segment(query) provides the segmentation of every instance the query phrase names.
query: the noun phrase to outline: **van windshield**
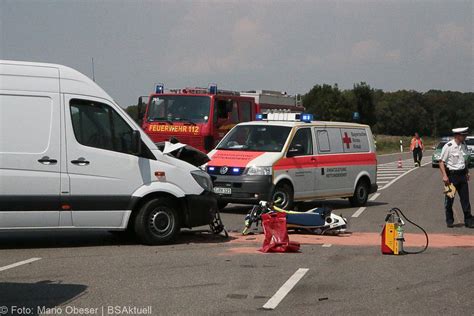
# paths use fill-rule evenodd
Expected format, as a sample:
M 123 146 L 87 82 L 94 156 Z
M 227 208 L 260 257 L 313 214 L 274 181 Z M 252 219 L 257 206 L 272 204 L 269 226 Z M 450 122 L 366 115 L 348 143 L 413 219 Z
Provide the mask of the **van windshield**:
M 230 150 L 249 151 L 281 152 L 292 127 L 279 126 L 249 125 L 240 125 L 242 126 L 237 126 L 229 132 L 221 142 L 217 148 L 218 149 Z
M 150 101 L 148 110 L 147 119 L 149 122 L 160 121 L 166 121 L 171 123 L 176 122 L 183 122 L 200 123 L 207 122 L 209 118 L 210 102 L 210 97 L 204 96 L 189 96 L 178 95 L 174 96 L 154 96 Z

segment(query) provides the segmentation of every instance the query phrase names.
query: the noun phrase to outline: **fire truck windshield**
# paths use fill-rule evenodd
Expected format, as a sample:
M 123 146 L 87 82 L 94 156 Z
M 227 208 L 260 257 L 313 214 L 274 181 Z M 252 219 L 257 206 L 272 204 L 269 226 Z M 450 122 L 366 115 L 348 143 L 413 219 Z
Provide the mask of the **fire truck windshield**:
M 165 95 L 161 96 L 156 96 L 152 97 L 148 110 L 147 120 L 150 122 L 157 121 L 178 122 L 203 123 L 208 121 L 210 108 L 210 97 L 204 96 L 188 96 L 178 95 L 174 96 Z
M 228 133 L 216 149 L 230 150 L 251 151 L 280 152 L 282 149 L 287 139 L 292 127 L 265 125 L 240 125 L 242 126 L 237 126 Z

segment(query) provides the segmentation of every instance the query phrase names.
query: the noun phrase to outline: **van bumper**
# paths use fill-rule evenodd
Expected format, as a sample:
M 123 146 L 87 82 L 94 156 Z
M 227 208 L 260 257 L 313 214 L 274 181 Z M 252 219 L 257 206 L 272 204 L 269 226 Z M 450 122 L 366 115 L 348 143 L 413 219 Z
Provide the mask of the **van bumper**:
M 370 188 L 370 192 L 369 192 L 370 194 L 373 193 L 377 192 L 378 189 L 378 185 L 376 183 L 372 183 L 374 184 L 371 184 Z
M 244 175 L 238 176 L 216 175 L 211 175 L 214 183 L 214 188 L 231 188 L 231 194 L 217 194 L 219 202 L 230 203 L 253 204 L 262 200 L 268 200 L 271 193 L 273 183 L 273 179 L 271 175 L 263 176 L 252 176 Z
M 183 226 L 189 228 L 206 225 L 208 225 L 212 222 L 215 217 L 217 210 L 217 200 L 216 195 L 210 192 L 206 192 L 200 195 L 187 195 L 182 199 L 184 199 L 183 204 L 185 210 L 184 215 Z

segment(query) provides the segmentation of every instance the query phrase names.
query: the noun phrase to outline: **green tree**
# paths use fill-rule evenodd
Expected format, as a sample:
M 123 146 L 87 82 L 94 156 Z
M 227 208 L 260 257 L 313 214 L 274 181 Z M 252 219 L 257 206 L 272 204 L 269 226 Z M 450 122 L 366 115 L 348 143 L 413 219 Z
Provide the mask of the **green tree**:
M 352 89 L 353 101 L 355 103 L 355 107 L 360 116 L 360 122 L 366 124 L 373 126 L 376 122 L 375 110 L 374 95 L 374 91 L 369 85 L 364 82 L 360 82 L 362 83 L 355 84 Z
M 314 114 L 316 119 L 320 120 L 335 121 L 350 121 L 352 118 L 353 107 L 348 101 L 344 93 L 338 88 L 337 83 L 333 86 L 326 84 L 321 85 L 315 85 L 308 93 L 303 96 L 303 104 L 307 110 L 309 112 Z

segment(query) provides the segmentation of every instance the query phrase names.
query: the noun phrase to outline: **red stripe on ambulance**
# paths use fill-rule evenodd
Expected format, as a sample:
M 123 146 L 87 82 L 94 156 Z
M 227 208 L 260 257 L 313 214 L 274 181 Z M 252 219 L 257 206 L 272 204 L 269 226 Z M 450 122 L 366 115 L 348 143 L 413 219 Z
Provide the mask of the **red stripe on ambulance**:
M 331 154 L 315 156 L 310 156 L 286 158 L 279 160 L 274 166 L 274 170 L 293 169 L 303 168 L 320 167 L 350 166 L 369 165 L 377 165 L 376 153 L 345 153 L 343 154 Z
M 242 167 L 246 167 L 251 161 L 265 153 L 265 152 L 240 151 L 239 151 L 225 150 L 218 150 L 211 158 L 211 162 L 208 164 L 216 167 L 223 166 Z

